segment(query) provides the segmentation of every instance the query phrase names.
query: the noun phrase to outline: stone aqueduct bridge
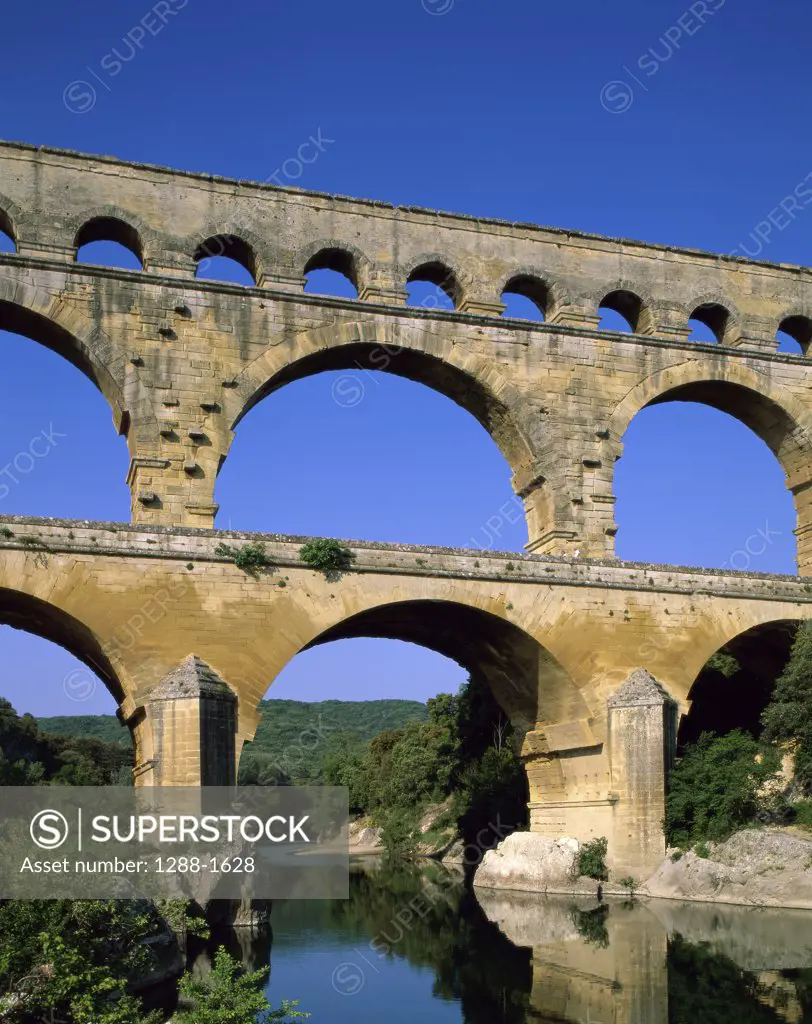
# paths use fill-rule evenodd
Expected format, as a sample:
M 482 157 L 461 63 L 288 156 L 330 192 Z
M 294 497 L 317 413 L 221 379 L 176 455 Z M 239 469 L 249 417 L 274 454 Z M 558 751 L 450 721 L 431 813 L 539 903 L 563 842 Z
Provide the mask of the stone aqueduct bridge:
M 530 779 L 532 828 L 577 836 L 608 835 L 613 864 L 640 875 L 662 855 L 661 816 L 677 706 L 685 712 L 691 684 L 708 655 L 747 629 L 811 615 L 812 595 L 803 580 L 628 565 L 614 561 L 613 470 L 628 423 L 646 405 L 673 400 L 701 401 L 736 416 L 764 439 L 782 464 L 796 503 L 799 572 L 812 569 L 812 398 L 806 357 L 776 353 L 776 331 L 786 330 L 806 349 L 812 337 L 812 272 L 800 268 L 243 182 L 22 145 L 0 143 L 0 226 L 16 243 L 16 253 L 0 255 L 0 327 L 26 335 L 73 361 L 104 393 L 131 453 L 132 526 L 7 519 L 0 542 L 2 620 L 59 641 L 101 672 L 134 733 L 139 783 L 225 782 L 234 776 L 235 752 L 255 732 L 258 702 L 276 673 L 304 646 L 356 635 L 397 637 L 439 650 L 488 680 L 519 733 Z M 298 564 L 294 540 L 268 537 L 268 551 L 283 572 L 253 579 L 215 555 L 215 480 L 243 416 L 262 398 L 287 383 L 326 369 L 357 368 L 398 373 L 440 391 L 472 413 L 500 445 L 527 513 L 531 553 L 525 557 L 357 544 L 356 570 L 333 584 Z M 77 264 L 79 246 L 100 239 L 119 241 L 140 257 L 141 272 Z M 242 262 L 257 284 L 249 288 L 195 279 L 197 262 L 219 252 Z M 303 294 L 306 271 L 339 269 L 357 285 L 356 300 Z M 453 298 L 453 312 L 405 307 L 405 286 L 411 280 L 432 280 Z M 544 314 L 544 323 L 500 319 L 503 291 L 524 293 Z M 614 308 L 630 321 L 631 334 L 598 331 L 600 306 Z M 718 344 L 689 342 L 689 318 L 705 321 Z

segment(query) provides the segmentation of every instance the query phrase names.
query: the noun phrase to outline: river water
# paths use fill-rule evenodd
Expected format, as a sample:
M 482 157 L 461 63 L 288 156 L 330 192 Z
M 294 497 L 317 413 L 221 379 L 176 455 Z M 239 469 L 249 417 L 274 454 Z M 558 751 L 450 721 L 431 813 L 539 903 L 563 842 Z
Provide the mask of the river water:
M 665 901 L 613 902 L 601 905 L 588 900 L 480 890 L 473 896 L 459 876 L 433 863 L 393 870 L 377 864 L 352 872 L 350 900 L 277 902 L 272 909 L 272 936 L 230 933 L 228 944 L 250 967 L 272 964 L 267 992 L 274 1005 L 295 998 L 314 1024 L 511 1024 L 548 1021 L 599 1024 L 763 1024 L 770 1022 L 812 1022 L 812 913 Z M 205 954 L 196 967 L 205 970 Z

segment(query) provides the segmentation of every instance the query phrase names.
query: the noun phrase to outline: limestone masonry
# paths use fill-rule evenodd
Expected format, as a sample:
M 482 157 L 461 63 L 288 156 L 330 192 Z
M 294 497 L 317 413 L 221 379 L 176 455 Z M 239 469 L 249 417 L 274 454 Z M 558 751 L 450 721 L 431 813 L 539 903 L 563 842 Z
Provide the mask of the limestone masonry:
M 752 428 L 776 453 L 796 502 L 799 573 L 812 572 L 812 395 L 806 354 L 812 335 L 812 274 L 809 269 L 245 182 L 18 144 L 0 142 L 0 227 L 15 241 L 17 253 L 0 253 L 0 328 L 26 335 L 65 356 L 98 385 L 129 445 L 132 525 L 6 518 L 0 542 L 3 619 L 63 644 L 101 672 L 135 735 L 138 783 L 227 782 L 257 722 L 257 705 L 274 676 L 304 647 L 345 636 L 390 636 L 431 646 L 487 679 L 518 731 L 530 781 L 532 828 L 550 835 L 609 836 L 612 865 L 639 875 L 653 868 L 664 850 L 660 821 L 677 716 L 688 711 L 690 687 L 709 654 L 746 631 L 810 616 L 812 593 L 803 579 L 625 565 L 614 559 L 613 474 L 625 430 L 640 409 L 661 401 L 695 400 L 725 410 Z M 452 398 L 481 422 L 506 456 L 529 525 L 529 556 L 358 544 L 355 570 L 333 584 L 299 565 L 295 538 L 265 537 L 276 570 L 252 579 L 214 551 L 226 535 L 213 532 L 217 477 L 242 417 L 266 395 L 292 381 L 325 370 L 360 368 L 408 376 Z M 117 240 L 140 257 L 142 271 L 125 271 L 76 263 L 81 244 Z M 222 252 L 251 272 L 255 288 L 195 279 L 197 263 Z M 304 294 L 305 273 L 322 268 L 340 270 L 357 285 L 357 300 Z M 406 307 L 406 284 L 416 279 L 433 281 L 453 299 L 454 311 Z M 544 323 L 501 318 L 504 291 L 524 293 L 544 313 Z M 598 330 L 599 305 L 617 309 L 633 327 L 629 335 Z M 706 322 L 718 343 L 689 342 L 689 318 Z M 804 356 L 776 352 L 779 328 L 798 339 Z

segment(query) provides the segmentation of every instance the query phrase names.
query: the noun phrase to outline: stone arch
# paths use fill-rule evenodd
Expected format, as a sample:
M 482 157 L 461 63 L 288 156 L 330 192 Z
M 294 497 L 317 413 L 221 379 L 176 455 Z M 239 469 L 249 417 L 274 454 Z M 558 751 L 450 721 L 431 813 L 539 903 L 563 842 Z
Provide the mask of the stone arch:
M 614 410 L 610 422 L 612 439 L 619 445 L 632 419 L 645 407 L 670 401 L 689 401 L 711 406 L 736 418 L 763 440 L 777 458 L 786 475 L 787 487 L 794 495 L 797 515 L 798 557 L 799 571 L 805 574 L 812 566 L 812 417 L 795 398 L 773 382 L 771 378 L 734 362 L 714 360 L 709 363 L 691 360 L 654 373 L 630 390 Z
M 15 248 L 19 251 L 20 235 L 24 221 L 24 217 L 23 213 L 19 207 L 3 194 L 0 194 L 0 230 L 9 236 L 15 244 Z
M 570 304 L 570 298 L 562 284 L 547 272 L 531 266 L 522 265 L 503 276 L 497 286 L 497 296 L 499 300 L 505 291 L 513 291 L 530 299 L 539 307 L 547 321 L 552 320 L 561 309 Z
M 781 602 L 737 601 L 728 614 L 717 613 L 703 618 L 699 626 L 690 632 L 690 653 L 681 651 L 679 655 L 683 668 L 682 692 L 674 692 L 675 697 L 684 698 L 699 672 L 713 654 L 732 643 L 738 638 L 783 622 L 799 623 L 805 619 L 812 619 L 812 604 Z
M 506 617 L 503 603 L 469 598 L 450 583 L 437 579 L 417 598 L 406 588 L 402 595 L 366 586 L 362 581 L 341 588 L 340 601 L 323 603 L 316 618 L 303 608 L 290 613 L 284 637 L 276 637 L 273 647 L 273 672 L 263 674 L 263 680 L 274 678 L 299 652 L 337 640 L 367 637 L 401 640 L 429 648 L 453 660 L 486 683 L 514 727 L 517 747 L 529 759 L 537 755 L 538 730 L 575 719 L 586 721 L 592 717 L 585 697 L 573 678 L 547 645 Z M 256 692 L 257 702 L 264 693 Z
M 232 433 L 240 421 L 258 402 L 286 384 L 326 370 L 351 369 L 360 365 L 406 377 L 443 394 L 473 415 L 488 432 L 504 455 L 514 474 L 514 488 L 519 494 L 525 492 L 538 477 L 534 431 L 524 420 L 526 404 L 517 390 L 499 371 L 493 362 L 444 341 L 435 334 L 404 322 L 384 325 L 362 322 L 318 329 L 296 335 L 268 349 L 251 363 L 223 393 L 223 409 Z
M 766 376 L 735 362 L 703 362 L 691 360 L 653 373 L 631 389 L 616 407 L 611 418 L 611 434 L 618 443 L 636 414 L 647 406 L 671 400 L 695 401 L 712 406 L 737 418 L 761 437 L 781 460 L 780 452 L 806 454 L 812 437 L 812 417 L 796 399 Z
M 680 742 L 695 741 L 704 730 L 721 734 L 736 728 L 757 729 L 761 714 L 769 700 L 775 682 L 786 664 L 798 625 L 806 618 L 812 618 L 812 606 L 804 617 L 802 607 L 796 607 L 792 616 L 777 615 L 775 608 L 768 608 L 753 624 L 737 616 L 722 632 L 726 637 L 722 643 L 712 649 L 690 681 L 686 702 L 689 708 L 680 725 Z M 708 658 L 723 652 L 734 660 L 734 664 L 707 668 Z M 718 640 L 718 631 L 711 645 Z M 708 649 L 703 645 L 700 655 Z
M 95 241 L 116 241 L 131 252 L 140 260 L 142 267 L 146 267 L 154 252 L 158 247 L 158 236 L 140 216 L 129 211 L 113 205 L 105 205 L 85 210 L 70 217 L 65 224 L 71 235 L 71 243 L 76 253 L 82 245 Z
M 114 423 L 119 433 L 126 435 L 132 453 L 141 441 L 153 445 L 157 423 L 151 399 L 142 384 L 135 368 L 126 363 L 123 354 L 99 325 L 91 322 L 77 308 L 71 308 L 43 289 L 16 283 L 0 276 L 0 329 L 26 336 L 68 360 L 99 388 L 111 407 Z
M 355 245 L 338 238 L 331 237 L 315 240 L 298 250 L 296 265 L 299 272 L 304 276 L 310 271 L 320 269 L 335 270 L 348 278 L 360 295 L 371 279 L 373 266 L 372 262 L 362 250 Z
M 515 747 L 525 763 L 529 784 L 531 817 L 539 800 L 557 800 L 572 787 L 565 758 L 557 757 L 558 748 L 568 746 L 564 736 L 572 736 L 573 728 L 591 737 L 591 713 L 582 691 L 546 643 L 507 619 L 503 603 L 471 598 L 452 583 L 433 579 L 417 598 L 406 587 L 401 595 L 369 586 L 363 577 L 340 588 L 339 601 L 321 603 L 316 616 L 304 608 L 290 609 L 285 634 L 262 642 L 273 655 L 273 671 L 263 673 L 264 689 L 255 692 L 257 704 L 267 688 L 267 680 L 276 676 L 299 652 L 337 640 L 367 637 L 401 640 L 427 647 L 457 662 L 473 676 L 485 682 L 513 726 Z M 255 709 L 241 708 L 241 715 Z M 601 745 L 592 738 L 596 752 Z
M 0 586 L 0 624 L 7 625 L 53 642 L 79 659 L 98 675 L 119 705 L 123 703 L 130 682 L 123 664 L 114 652 L 106 652 L 99 638 L 84 622 L 56 604 L 35 595 L 5 586 Z
M 522 739 L 540 721 L 555 721 L 577 700 L 583 701 L 573 682 L 557 659 L 535 638 L 502 616 L 459 600 L 427 598 L 381 603 L 343 619 L 320 633 L 306 645 L 306 649 L 336 640 L 367 637 L 403 640 L 426 647 L 454 660 L 470 673 L 482 673 L 501 707 L 510 718 Z
M 399 266 L 397 274 L 399 285 L 404 287 L 414 279 L 415 272 L 424 271 L 428 276 L 424 278 L 441 288 L 452 300 L 455 310 L 459 309 L 463 301 L 472 289 L 474 279 L 473 275 L 464 272 L 457 262 L 450 259 L 444 254 L 432 250 L 416 255 Z
M 694 296 L 691 301 L 679 304 L 686 314 L 686 327 L 689 319 L 698 319 L 711 329 L 716 336 L 719 344 L 726 345 L 736 344 L 741 335 L 742 316 L 739 309 L 728 297 L 717 291 L 713 291 Z M 708 319 L 695 315 L 703 310 L 707 311 Z M 724 314 L 723 320 L 718 311 Z
M 596 313 L 601 306 L 615 310 L 629 322 L 632 332 L 636 334 L 651 334 L 655 332 L 657 320 L 656 315 L 657 303 L 651 293 L 641 287 L 639 283 L 626 278 L 619 278 L 614 281 L 605 282 L 590 293 L 590 301 Z M 608 300 L 613 300 L 610 305 L 606 305 Z
M 223 256 L 233 260 L 240 265 L 251 275 L 255 286 L 259 284 L 271 262 L 264 240 L 242 224 L 235 226 L 217 222 L 194 237 L 183 255 L 192 261 L 193 275 L 197 272 L 198 264 L 207 258 Z
M 550 442 L 544 435 L 545 427 L 516 387 L 504 377 L 493 360 L 455 344 L 423 326 L 405 321 L 383 324 L 364 322 L 321 328 L 287 337 L 255 359 L 223 390 L 223 410 L 227 433 L 219 459 L 221 468 L 239 422 L 259 401 L 288 383 L 328 370 L 365 368 L 389 372 L 411 379 L 444 395 L 473 415 L 491 436 L 511 468 L 513 490 L 524 502 L 530 544 L 552 530 L 557 511 L 554 492 L 555 467 L 541 464 L 538 454 Z
M 781 316 L 776 325 L 776 333 L 781 330 L 798 342 L 805 356 L 810 355 L 810 345 L 812 345 L 812 310 L 807 306 L 793 307 Z

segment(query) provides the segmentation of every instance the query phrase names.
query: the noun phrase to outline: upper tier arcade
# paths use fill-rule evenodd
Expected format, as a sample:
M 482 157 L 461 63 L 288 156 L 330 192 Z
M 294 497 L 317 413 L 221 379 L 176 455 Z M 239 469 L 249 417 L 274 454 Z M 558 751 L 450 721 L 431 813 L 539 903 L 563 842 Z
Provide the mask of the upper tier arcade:
M 0 143 L 0 228 L 12 237 L 17 252 L 0 254 L 0 327 L 26 335 L 65 356 L 90 377 L 109 400 L 117 427 L 129 441 L 133 521 L 149 524 L 211 526 L 217 511 L 215 481 L 243 416 L 265 396 L 295 380 L 326 370 L 383 370 L 421 382 L 459 403 L 489 431 L 512 469 L 514 489 L 525 505 L 531 551 L 605 558 L 614 555 L 613 473 L 630 420 L 647 405 L 674 400 L 702 402 L 734 415 L 760 436 L 778 458 L 796 502 L 799 568 L 805 573 L 812 562 L 812 408 L 806 352 L 812 333 L 812 273 L 807 269 L 687 250 L 258 184 L 13 143 Z M 120 242 L 139 259 L 141 270 L 110 269 L 76 262 L 79 247 L 101 239 Z M 198 263 L 221 252 L 240 262 L 256 283 L 247 287 L 196 278 Z M 318 269 L 340 270 L 358 287 L 353 299 L 304 293 L 305 274 Z M 454 310 L 406 306 L 406 285 L 413 280 L 431 281 L 448 294 Z M 545 322 L 502 318 L 504 292 L 523 294 L 537 305 Z M 614 308 L 632 325 L 630 334 L 598 329 L 600 307 Z M 691 341 L 688 320 L 704 321 L 717 343 Z M 795 336 L 804 354 L 776 352 L 779 329 Z

